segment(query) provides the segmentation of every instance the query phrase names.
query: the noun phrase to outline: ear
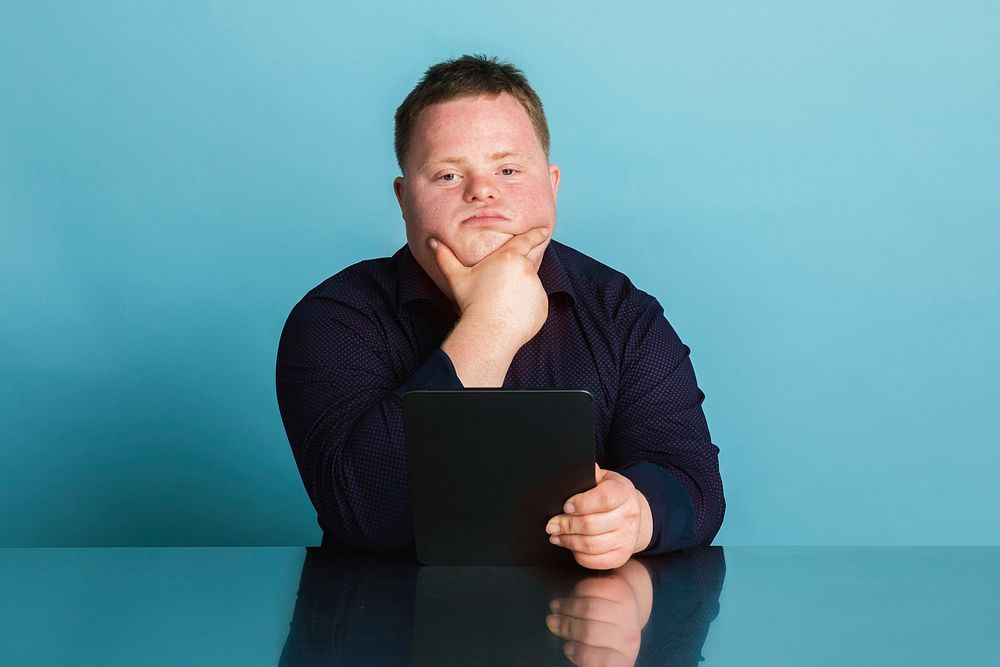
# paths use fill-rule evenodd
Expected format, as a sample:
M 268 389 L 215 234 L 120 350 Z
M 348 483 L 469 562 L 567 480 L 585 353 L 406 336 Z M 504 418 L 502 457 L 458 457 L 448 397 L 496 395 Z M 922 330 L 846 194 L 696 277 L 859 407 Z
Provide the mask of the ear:
M 557 201 L 558 188 L 561 174 L 559 166 L 551 163 L 549 166 L 550 178 L 554 201 Z
M 403 201 L 405 190 L 405 178 L 402 176 L 397 176 L 393 182 L 393 189 L 399 205 L 401 212 L 403 211 Z

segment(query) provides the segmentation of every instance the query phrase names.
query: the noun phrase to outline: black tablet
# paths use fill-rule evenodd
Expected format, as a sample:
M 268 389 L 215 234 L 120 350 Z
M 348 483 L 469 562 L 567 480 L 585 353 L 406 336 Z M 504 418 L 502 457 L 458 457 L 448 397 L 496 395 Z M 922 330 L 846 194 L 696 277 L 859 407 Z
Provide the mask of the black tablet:
M 460 390 L 414 390 L 404 395 L 403 404 L 418 561 L 428 565 L 552 565 L 576 563 L 567 549 L 550 544 L 545 529 L 547 520 L 560 513 L 567 498 L 594 487 L 595 438 L 592 394 L 583 390 L 534 390 L 464 389 Z

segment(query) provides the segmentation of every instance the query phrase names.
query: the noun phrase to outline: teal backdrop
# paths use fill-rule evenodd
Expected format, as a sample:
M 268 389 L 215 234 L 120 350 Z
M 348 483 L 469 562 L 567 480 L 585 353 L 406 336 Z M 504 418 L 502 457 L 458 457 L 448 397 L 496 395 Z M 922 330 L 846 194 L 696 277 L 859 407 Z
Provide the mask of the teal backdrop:
M 996 429 L 1000 352 L 1000 5 L 989 2 L 543 2 L 502 3 L 3 2 L 0 54 L 0 545 L 285 545 L 318 543 L 320 533 L 280 423 L 274 392 L 275 347 L 287 312 L 307 290 L 352 262 L 392 254 L 405 240 L 392 188 L 392 113 L 429 64 L 465 53 L 500 55 L 524 69 L 545 102 L 562 179 L 556 238 L 618 269 L 659 300 L 692 355 L 721 462 L 729 509 L 717 543 L 728 545 L 1000 545 L 1000 451 Z

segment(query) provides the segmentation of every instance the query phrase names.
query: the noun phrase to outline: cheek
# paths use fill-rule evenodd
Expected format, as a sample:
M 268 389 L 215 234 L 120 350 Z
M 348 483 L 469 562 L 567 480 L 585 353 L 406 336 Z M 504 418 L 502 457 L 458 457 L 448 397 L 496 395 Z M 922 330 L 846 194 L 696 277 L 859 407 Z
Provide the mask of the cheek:
M 546 180 L 539 179 L 523 183 L 510 190 L 509 195 L 513 200 L 520 202 L 520 213 L 524 222 L 522 232 L 537 226 L 545 226 L 553 228 L 555 219 L 555 202 L 553 197 L 550 183 Z
M 444 239 L 447 231 L 448 209 L 444 202 L 439 198 L 424 195 L 420 195 L 406 202 L 406 211 L 405 220 L 408 237 L 412 240 L 425 241 L 428 236 L 435 236 Z
M 551 187 L 547 180 L 543 183 L 537 184 L 532 194 L 531 200 L 534 204 L 536 215 L 543 219 L 554 218 L 555 210 L 555 201 L 553 197 Z

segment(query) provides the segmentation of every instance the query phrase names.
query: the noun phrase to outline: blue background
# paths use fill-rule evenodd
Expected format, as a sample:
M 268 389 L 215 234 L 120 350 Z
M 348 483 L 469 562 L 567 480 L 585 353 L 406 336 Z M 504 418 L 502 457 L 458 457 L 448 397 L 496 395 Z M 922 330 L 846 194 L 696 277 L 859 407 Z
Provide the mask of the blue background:
M 545 102 L 553 137 L 552 160 L 562 166 L 557 238 L 628 274 L 639 287 L 655 295 L 692 353 L 730 502 L 720 544 L 1000 544 L 1000 456 L 995 428 L 1000 338 L 1000 12 L 994 2 L 638 3 L 626 5 L 533 2 L 498 4 L 348 3 L 4 3 L 0 49 L 0 545 L 313 544 L 321 536 L 282 429 L 274 395 L 274 356 L 288 310 L 311 287 L 350 263 L 393 253 L 405 240 L 392 188 L 392 113 L 429 64 L 469 52 L 499 55 L 522 67 Z

